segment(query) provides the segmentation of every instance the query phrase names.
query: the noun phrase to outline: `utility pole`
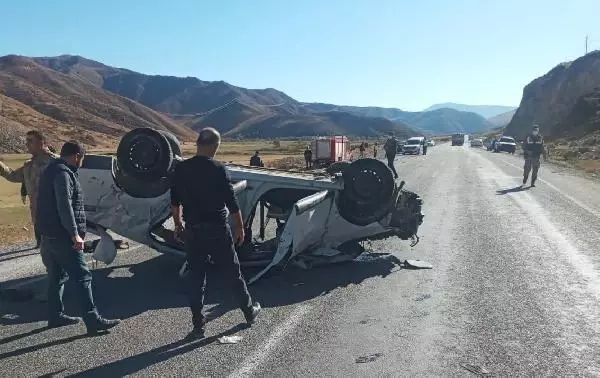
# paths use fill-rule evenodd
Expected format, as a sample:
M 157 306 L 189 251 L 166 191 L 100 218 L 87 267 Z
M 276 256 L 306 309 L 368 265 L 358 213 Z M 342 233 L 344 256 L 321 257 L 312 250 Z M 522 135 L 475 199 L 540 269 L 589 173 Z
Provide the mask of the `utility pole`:
M 587 56 L 588 50 L 588 37 L 586 34 L 585 43 L 585 53 Z

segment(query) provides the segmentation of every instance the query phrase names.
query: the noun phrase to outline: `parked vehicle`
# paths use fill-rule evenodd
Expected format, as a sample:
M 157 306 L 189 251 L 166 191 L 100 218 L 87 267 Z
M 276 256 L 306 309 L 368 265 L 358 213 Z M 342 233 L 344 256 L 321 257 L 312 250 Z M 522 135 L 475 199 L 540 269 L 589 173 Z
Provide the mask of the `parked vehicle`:
M 494 152 L 507 152 L 513 154 L 516 152 L 516 143 L 513 137 L 502 136 L 495 144 L 494 148 Z
M 431 147 L 435 146 L 435 144 L 433 140 L 427 140 L 427 145 Z
M 311 142 L 312 158 L 314 166 L 319 167 L 326 167 L 335 162 L 344 161 L 348 160 L 348 138 L 345 136 L 333 136 L 329 137 L 319 137 Z
M 402 153 L 403 155 L 410 154 L 414 154 L 418 155 L 422 153 L 423 149 L 423 145 L 425 144 L 425 138 L 423 137 L 413 137 L 408 139 L 406 143 L 403 147 Z
M 480 140 L 479 138 L 477 139 L 472 139 L 470 143 L 470 146 L 473 147 L 481 147 L 483 146 L 483 142 L 481 138 Z
M 407 142 L 406 140 L 402 140 L 401 142 L 400 140 L 397 146 L 397 153 L 402 153 L 403 149 L 403 147 L 406 143 Z
M 452 135 L 452 139 L 451 145 L 454 146 L 460 146 L 464 145 L 465 135 L 464 133 L 456 133 Z

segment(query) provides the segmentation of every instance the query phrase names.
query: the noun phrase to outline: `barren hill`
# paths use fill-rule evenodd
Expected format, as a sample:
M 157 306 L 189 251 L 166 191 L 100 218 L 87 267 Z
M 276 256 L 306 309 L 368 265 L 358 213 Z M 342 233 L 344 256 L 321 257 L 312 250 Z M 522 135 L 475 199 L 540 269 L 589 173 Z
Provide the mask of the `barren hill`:
M 60 140 L 76 138 L 91 146 L 105 145 L 108 140 L 115 140 L 128 130 L 139 127 L 151 127 L 170 131 L 182 138 L 189 139 L 196 135 L 193 131 L 175 122 L 168 117 L 129 99 L 104 90 L 87 80 L 64 74 L 39 64 L 30 58 L 12 55 L 0 58 L 0 94 L 8 109 L 4 115 L 5 123 L 15 122 L 26 128 L 36 127 Z

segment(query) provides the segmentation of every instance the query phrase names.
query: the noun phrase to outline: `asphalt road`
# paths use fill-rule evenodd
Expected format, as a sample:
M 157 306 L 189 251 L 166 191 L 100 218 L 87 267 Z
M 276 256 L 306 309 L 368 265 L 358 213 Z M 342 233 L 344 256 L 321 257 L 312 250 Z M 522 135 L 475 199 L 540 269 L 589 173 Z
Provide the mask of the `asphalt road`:
M 251 292 L 265 307 L 259 322 L 249 329 L 241 327 L 242 315 L 209 276 L 208 301 L 211 313 L 207 340 L 189 343 L 181 341 L 190 328 L 189 311 L 176 274 L 182 262 L 138 246 L 120 253 L 115 265 L 94 270 L 96 300 L 101 313 L 125 319 L 110 335 L 85 338 L 83 325 L 50 330 L 44 330 L 43 269 L 36 251 L 19 251 L 24 247 L 0 250 L 0 288 L 18 287 L 22 291 L 33 290 L 35 298 L 19 302 L 17 298 L 0 300 L 0 376 L 59 375 L 121 376 L 130 374 L 166 376 L 464 376 L 485 373 L 497 376 L 600 376 L 600 194 L 600 183 L 561 168 L 543 164 L 537 187 L 520 190 L 522 159 L 514 156 L 446 144 L 430 148 L 426 156 L 398 156 L 396 163 L 402 179 L 425 199 L 421 243 L 411 249 L 408 242 L 390 239 L 373 243 L 372 252 L 353 262 L 310 270 L 290 269 L 281 275 L 264 279 L 251 286 Z M 410 258 L 426 260 L 435 266 L 430 270 L 404 270 L 400 262 Z M 216 337 L 234 333 L 244 338 L 237 344 L 218 344 Z M 67 308 L 73 308 L 68 291 L 67 287 Z

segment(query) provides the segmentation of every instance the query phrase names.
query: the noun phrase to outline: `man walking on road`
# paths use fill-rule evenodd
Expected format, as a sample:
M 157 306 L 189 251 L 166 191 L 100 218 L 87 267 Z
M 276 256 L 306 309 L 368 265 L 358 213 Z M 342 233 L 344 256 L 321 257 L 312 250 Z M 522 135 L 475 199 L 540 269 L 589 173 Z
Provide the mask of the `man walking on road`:
M 398 176 L 394 166 L 394 161 L 396 156 L 398 143 L 397 139 L 394 137 L 394 133 L 390 131 L 389 136 L 384 145 L 384 149 L 388 163 L 388 166 L 392 171 L 396 180 Z
M 203 310 L 208 262 L 209 257 L 219 265 L 223 273 L 230 281 L 234 288 L 238 306 L 242 311 L 248 324 L 255 322 L 260 310 L 260 303 L 253 303 L 241 270 L 234 243 L 241 245 L 245 238 L 243 220 L 238 201 L 225 166 L 213 159 L 220 145 L 220 134 L 214 128 L 206 128 L 200 131 L 197 141 L 197 155 L 177 165 L 172 177 L 171 196 L 172 212 L 176 229 L 176 238 L 180 240 L 183 236 L 189 271 L 187 277 L 193 329 L 188 336 L 190 340 L 204 337 L 206 320 Z M 233 237 L 227 218 L 227 208 L 235 220 L 235 229 Z M 185 219 L 185 229 L 182 223 Z
M 28 195 L 30 202 L 30 213 L 36 240 L 36 248 L 40 247 L 40 236 L 38 231 L 35 227 L 36 222 L 38 186 L 41 173 L 48 165 L 52 161 L 58 157 L 58 156 L 49 150 L 46 144 L 46 138 L 42 133 L 36 130 L 33 130 L 26 133 L 26 146 L 28 151 L 31 155 L 31 159 L 26 161 L 23 166 L 14 170 L 10 168 L 0 161 L 0 175 L 7 179 L 8 181 L 22 184 L 21 191 L 21 195 L 24 197 Z
M 40 176 L 37 209 L 36 227 L 41 235 L 41 254 L 48 273 L 48 327 L 52 328 L 78 323 L 81 319 L 64 315 L 63 296 L 64 283 L 70 278 L 75 281 L 79 303 L 88 334 L 95 334 L 101 331 L 105 331 L 119 324 L 120 320 L 109 320 L 100 316 L 94 303 L 92 291 L 92 275 L 86 263 L 83 252 L 86 227 L 83 194 L 78 178 L 77 170 L 81 167 L 86 150 L 77 142 L 71 141 L 64 144 L 60 153 L 60 158 L 52 161 Z
M 539 125 L 534 125 L 531 133 L 526 138 L 523 147 L 525 160 L 524 169 L 523 186 L 527 185 L 526 184 L 531 171 L 531 187 L 535 187 L 535 183 L 537 179 L 538 172 L 540 165 L 540 156 L 545 153 L 545 148 L 543 139 L 539 132 Z

